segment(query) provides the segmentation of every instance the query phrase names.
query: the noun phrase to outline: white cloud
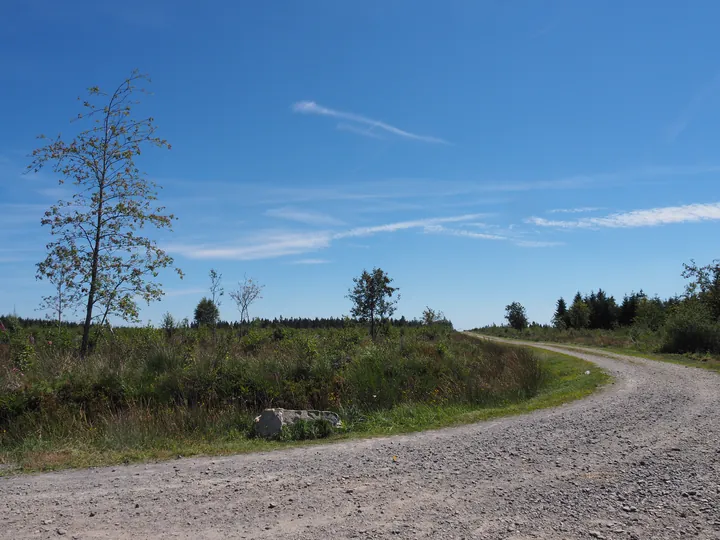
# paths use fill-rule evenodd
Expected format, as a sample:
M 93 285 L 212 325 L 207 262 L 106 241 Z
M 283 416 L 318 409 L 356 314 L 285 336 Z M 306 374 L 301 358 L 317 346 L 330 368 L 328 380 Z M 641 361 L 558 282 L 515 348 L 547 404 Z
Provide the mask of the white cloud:
M 312 225 L 325 226 L 334 226 L 343 225 L 342 221 L 325 214 L 317 212 L 307 211 L 290 208 L 278 208 L 265 211 L 266 216 Z
M 450 144 L 446 141 L 436 137 L 419 135 L 411 132 L 406 131 L 381 121 L 372 119 L 352 113 L 336 110 L 321 106 L 312 101 L 301 101 L 296 103 L 292 107 L 293 111 L 299 113 L 320 115 L 349 121 L 368 126 L 372 129 L 376 128 L 403 138 L 438 144 Z
M 299 259 L 301 260 L 292 261 L 291 264 L 296 265 L 313 265 L 324 264 L 328 264 L 332 261 L 325 259 Z
M 576 213 L 587 213 L 599 211 L 603 209 L 599 207 L 580 207 L 576 208 L 562 208 L 549 210 L 548 213 L 552 214 L 559 213 L 575 214 Z
M 356 182 L 341 182 L 339 178 L 331 184 L 320 184 L 313 187 L 296 187 L 298 183 L 272 186 L 266 183 L 240 183 L 233 181 L 211 180 L 199 182 L 171 179 L 158 179 L 160 184 L 180 186 L 184 189 L 182 195 L 161 201 L 169 206 L 182 201 L 195 205 L 199 202 L 213 202 L 217 200 L 233 201 L 235 206 L 300 206 L 307 203 L 318 203 L 324 201 L 340 201 L 355 202 L 357 207 L 364 201 L 371 208 L 378 207 L 382 204 L 407 203 L 407 209 L 431 208 L 456 208 L 486 205 L 505 204 L 516 199 L 515 193 L 538 191 L 589 189 L 604 189 L 614 186 L 626 186 L 632 183 L 661 181 L 668 182 L 688 182 L 692 176 L 703 182 L 718 182 L 715 173 L 720 173 L 720 165 L 700 165 L 696 166 L 646 167 L 606 173 L 587 174 L 548 180 L 506 181 L 495 181 L 478 178 L 463 180 L 448 180 L 440 178 L 386 178 Z M 207 198 L 207 193 L 222 193 L 222 197 Z
M 331 238 L 327 232 L 318 232 L 316 233 L 261 233 L 250 239 L 245 243 L 240 245 L 214 246 L 202 245 L 184 245 L 180 244 L 167 246 L 166 251 L 173 253 L 177 253 L 193 259 L 214 259 L 253 260 L 275 258 L 290 255 L 297 255 L 326 248 L 330 246 Z
M 377 226 L 359 227 L 343 232 L 335 234 L 333 238 L 338 239 L 350 237 L 355 237 L 368 236 L 379 233 L 386 232 L 395 232 L 401 230 L 416 228 L 425 228 L 443 223 L 453 223 L 473 220 L 481 216 L 481 214 L 469 214 L 465 215 L 440 218 L 431 218 L 416 220 L 398 222 Z
M 475 232 L 462 229 L 447 228 L 441 225 L 432 225 L 425 227 L 425 233 L 434 233 L 447 235 L 474 239 L 498 241 L 508 241 L 520 247 L 533 247 L 537 248 L 544 247 L 552 247 L 564 244 L 560 242 L 542 241 L 532 241 L 520 239 L 514 236 L 486 233 Z
M 499 235 L 475 232 L 462 229 L 455 229 L 447 228 L 441 225 L 429 225 L 425 227 L 425 232 L 430 233 L 439 233 L 453 236 L 457 236 L 469 238 L 489 240 L 507 240 L 507 237 Z
M 327 248 L 331 245 L 332 241 L 348 238 L 365 237 L 381 233 L 388 233 L 417 228 L 424 228 L 443 223 L 468 221 L 478 218 L 480 214 L 465 215 L 440 218 L 432 218 L 399 222 L 375 226 L 359 227 L 336 233 L 322 231 L 302 233 L 294 232 L 261 231 L 238 245 L 176 244 L 165 246 L 166 251 L 195 259 L 217 259 L 250 260 L 275 258 L 290 255 L 298 255 Z
M 713 220 L 720 220 L 720 203 L 712 203 L 708 204 L 695 204 L 671 207 L 665 207 L 612 214 L 605 217 L 584 218 L 572 221 L 558 221 L 535 217 L 528 218 L 526 222 L 539 226 L 563 229 L 629 228 L 642 227 L 649 227 L 670 224 L 694 222 Z
M 373 131 L 374 127 L 366 128 L 362 128 L 355 125 L 342 122 L 337 124 L 337 129 L 342 131 L 346 131 L 360 135 L 376 139 L 385 140 L 385 138 Z

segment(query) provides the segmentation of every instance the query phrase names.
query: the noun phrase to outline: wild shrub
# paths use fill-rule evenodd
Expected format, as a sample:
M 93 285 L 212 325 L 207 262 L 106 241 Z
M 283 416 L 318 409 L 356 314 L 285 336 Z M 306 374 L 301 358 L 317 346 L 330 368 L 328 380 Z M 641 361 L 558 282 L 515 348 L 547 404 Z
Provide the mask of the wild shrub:
M 299 420 L 289 425 L 283 426 L 280 436 L 280 440 L 287 441 L 295 441 L 321 439 L 329 437 L 334 432 L 332 424 L 329 421 L 322 419 L 310 421 Z
M 708 307 L 703 303 L 697 300 L 690 299 L 674 307 L 667 319 L 664 329 L 664 340 L 662 348 L 664 352 L 677 353 L 701 353 L 705 352 L 720 353 L 720 323 L 714 320 Z

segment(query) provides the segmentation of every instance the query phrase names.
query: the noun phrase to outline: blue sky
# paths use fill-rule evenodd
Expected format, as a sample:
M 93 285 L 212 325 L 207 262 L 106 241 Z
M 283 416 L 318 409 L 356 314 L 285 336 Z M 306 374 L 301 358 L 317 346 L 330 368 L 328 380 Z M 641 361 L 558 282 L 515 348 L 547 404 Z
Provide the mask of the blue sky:
M 188 317 L 208 287 L 210 267 L 222 273 L 228 291 L 247 273 L 265 285 L 263 297 L 251 316 L 338 316 L 349 313 L 346 291 L 363 268 L 383 267 L 402 290 L 398 314 L 416 318 L 427 304 L 443 311 L 462 329 L 502 320 L 505 304 L 522 301 L 531 319 L 548 322 L 556 298 L 601 287 L 618 296 L 640 288 L 663 296 L 682 292 L 681 264 L 692 258 L 703 264 L 719 256 L 717 242 L 720 217 L 720 39 L 720 4 L 711 1 L 679 2 L 464 1 L 248 2 L 129 1 L 124 3 L 5 0 L 0 15 L 0 228 L 0 311 L 32 316 L 48 286 L 33 277 L 50 233 L 38 224 L 45 208 L 68 193 L 48 170 L 32 176 L 22 174 L 39 133 L 73 135 L 78 96 L 90 85 L 115 86 L 136 67 L 152 76 L 152 93 L 138 111 L 151 113 L 173 150 L 143 153 L 138 164 L 164 187 L 160 200 L 179 217 L 174 232 L 154 235 L 187 274 L 182 282 L 168 272 L 161 276 L 168 295 L 142 311 L 142 320 L 158 322 L 163 311 Z M 220 308 L 224 319 L 239 318 L 228 297 Z

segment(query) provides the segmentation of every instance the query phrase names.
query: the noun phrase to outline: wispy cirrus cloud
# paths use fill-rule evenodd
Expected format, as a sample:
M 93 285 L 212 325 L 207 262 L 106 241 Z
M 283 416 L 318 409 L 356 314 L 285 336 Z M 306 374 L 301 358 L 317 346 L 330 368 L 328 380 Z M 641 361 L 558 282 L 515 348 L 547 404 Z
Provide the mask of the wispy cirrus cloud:
M 374 133 L 374 130 L 379 130 L 402 138 L 437 144 L 450 144 L 445 140 L 437 137 L 420 135 L 399 128 L 381 121 L 372 119 L 358 114 L 333 109 L 322 106 L 313 101 L 300 101 L 293 104 L 292 109 L 296 113 L 311 114 L 330 117 L 348 121 L 361 125 L 369 126 L 371 130 L 366 130 L 363 134 Z M 358 126 L 352 125 L 352 131 L 356 131 L 360 129 Z M 347 125 L 342 129 L 347 129 Z
M 359 127 L 356 125 L 342 122 L 337 124 L 336 128 L 341 131 L 345 131 L 364 136 L 380 140 L 384 140 L 386 138 L 377 133 L 378 132 L 373 131 L 374 127 L 365 128 Z
M 665 207 L 610 214 L 604 217 L 581 218 L 577 220 L 567 221 L 548 220 L 540 217 L 530 217 L 525 222 L 542 227 L 548 227 L 560 229 L 582 229 L 650 227 L 670 224 L 687 223 L 715 220 L 720 220 L 720 203 L 710 203 L 708 204 L 693 204 L 681 206 Z
M 552 214 L 563 213 L 567 214 L 588 213 L 603 210 L 603 208 L 599 207 L 579 207 L 577 208 L 561 208 L 548 210 L 548 213 Z
M 265 212 L 266 216 L 312 225 L 323 226 L 339 226 L 344 224 L 344 222 L 329 215 L 322 213 L 285 207 L 285 208 L 270 209 Z
M 437 178 L 386 178 L 347 183 L 335 182 L 311 186 L 292 184 L 270 186 L 266 183 L 239 183 L 235 181 L 209 180 L 201 182 L 175 179 L 157 179 L 160 184 L 172 184 L 182 188 L 182 195 L 177 195 L 170 200 L 162 199 L 169 206 L 182 203 L 196 205 L 200 202 L 211 205 L 220 199 L 228 200 L 234 196 L 233 204 L 245 206 L 289 206 L 336 201 L 360 204 L 369 209 L 378 209 L 382 205 L 405 204 L 407 209 L 436 208 L 456 208 L 509 203 L 523 192 L 603 189 L 643 182 L 684 182 L 696 178 L 701 182 L 717 182 L 716 173 L 720 173 L 720 165 L 698 165 L 694 166 L 664 166 L 640 167 L 612 172 L 582 174 L 552 179 L 537 179 L 500 181 L 480 178 L 456 180 Z M 208 197 L 207 193 L 223 193 L 222 197 L 218 196 Z
M 432 224 L 425 227 L 425 232 L 429 233 L 444 234 L 453 236 L 457 236 L 469 238 L 488 240 L 507 240 L 508 238 L 504 236 L 486 233 L 481 233 L 473 231 L 469 231 L 464 229 L 457 229 L 444 227 L 443 225 Z
M 481 214 L 466 214 L 468 215 L 423 219 L 398 222 L 374 226 L 358 227 L 339 232 L 323 231 L 310 232 L 262 231 L 247 237 L 239 243 L 228 245 L 188 244 L 171 244 L 164 247 L 168 252 L 185 256 L 194 259 L 220 259 L 247 260 L 268 259 L 291 255 L 299 255 L 313 252 L 328 248 L 334 241 L 350 238 L 366 237 L 378 234 L 413 229 L 422 229 L 443 223 L 455 223 L 477 219 Z
M 276 258 L 291 255 L 299 255 L 329 247 L 332 239 L 330 234 L 326 232 L 310 232 L 306 233 L 261 231 L 244 239 L 241 243 L 229 245 L 183 244 L 169 245 L 165 247 L 166 251 L 179 254 L 192 259 L 218 259 L 241 260 L 255 260 Z
M 667 129 L 667 136 L 668 142 L 673 142 L 685 131 L 702 107 L 712 96 L 720 91 L 720 73 L 713 78 L 713 80 L 698 89 L 684 108 L 679 115 Z
M 553 247 L 564 245 L 564 242 L 525 240 L 518 236 L 477 232 L 464 229 L 448 228 L 441 225 L 432 225 L 425 228 L 425 232 L 473 239 L 499 241 L 506 241 L 520 247 L 530 247 L 534 248 Z
M 429 218 L 425 219 L 404 221 L 375 226 L 361 227 L 354 228 L 344 232 L 336 233 L 332 238 L 337 239 L 352 237 L 370 236 L 379 233 L 394 232 L 402 230 L 417 228 L 426 228 L 438 225 L 444 223 L 454 223 L 473 220 L 482 216 L 482 214 L 464 214 L 466 215 L 438 218 Z
M 325 259 L 314 259 L 302 259 L 293 261 L 289 264 L 298 265 L 311 265 L 328 264 L 332 261 Z

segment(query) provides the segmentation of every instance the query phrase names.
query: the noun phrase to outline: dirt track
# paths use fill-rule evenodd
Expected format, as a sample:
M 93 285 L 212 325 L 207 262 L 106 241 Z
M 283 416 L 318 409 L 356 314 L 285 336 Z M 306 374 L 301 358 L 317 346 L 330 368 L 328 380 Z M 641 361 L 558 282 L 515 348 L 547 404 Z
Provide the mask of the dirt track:
M 421 434 L 223 458 L 184 459 L 166 463 L 0 478 L 0 538 L 268 538 L 322 539 L 327 538 L 461 538 L 546 539 L 577 538 L 635 539 L 720 538 L 720 375 L 696 369 L 626 357 L 609 358 L 576 352 L 572 353 L 609 369 L 617 382 L 589 399 L 523 416 Z

